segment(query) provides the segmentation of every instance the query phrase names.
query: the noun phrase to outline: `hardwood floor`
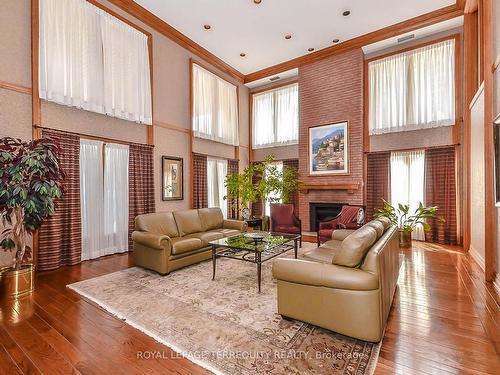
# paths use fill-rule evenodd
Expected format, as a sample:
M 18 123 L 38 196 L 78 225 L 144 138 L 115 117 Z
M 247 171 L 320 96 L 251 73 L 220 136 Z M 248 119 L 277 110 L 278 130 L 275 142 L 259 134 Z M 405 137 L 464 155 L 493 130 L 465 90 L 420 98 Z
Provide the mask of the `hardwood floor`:
M 86 262 L 80 265 L 37 275 L 37 288 L 32 297 L 14 302 L 2 302 L 0 320 L 0 374 L 180 374 L 180 375 L 209 373 L 185 359 L 176 357 L 172 351 L 85 300 L 65 287 L 70 283 L 127 268 L 133 264 L 133 254 L 123 254 Z M 415 242 L 413 249 L 402 251 L 405 255 L 399 283 L 382 346 L 376 374 L 500 374 L 500 320 L 499 297 L 491 286 L 485 284 L 479 267 L 457 248 Z M 139 358 L 141 352 L 146 352 L 157 359 Z

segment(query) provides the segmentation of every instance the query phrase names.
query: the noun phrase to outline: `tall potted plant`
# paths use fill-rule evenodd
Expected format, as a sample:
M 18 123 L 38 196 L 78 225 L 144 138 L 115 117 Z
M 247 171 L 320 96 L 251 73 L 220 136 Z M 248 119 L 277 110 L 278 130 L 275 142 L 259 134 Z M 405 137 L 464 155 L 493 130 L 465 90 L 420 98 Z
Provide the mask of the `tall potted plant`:
M 420 201 L 418 208 L 411 214 L 409 205 L 398 204 L 397 208 L 386 202 L 388 201 L 383 200 L 384 204 L 382 209 L 377 210 L 375 216 L 380 217 L 382 216 L 388 218 L 392 224 L 398 227 L 400 235 L 400 247 L 411 247 L 411 235 L 414 229 L 420 224 L 423 226 L 424 231 L 428 231 L 430 227 L 426 220 L 436 218 L 438 208 L 437 206 L 425 207 Z M 441 221 L 445 220 L 442 218 L 437 218 Z
M 290 196 L 293 192 L 297 191 L 300 183 L 297 177 L 297 173 L 292 167 L 285 166 L 281 171 L 276 164 L 274 155 L 268 155 L 263 162 L 249 164 L 242 173 L 228 175 L 225 182 L 227 190 L 227 198 L 237 200 L 243 208 L 247 207 L 261 199 L 263 220 L 265 215 L 265 205 L 268 200 L 275 202 L 281 200 L 285 203 L 289 202 Z M 281 198 L 269 198 L 271 194 L 279 196 Z
M 0 140 L 0 247 L 6 251 L 14 251 L 15 255 L 12 266 L 3 269 L 0 273 L 0 288 L 5 296 L 18 296 L 32 292 L 33 286 L 33 279 L 34 267 L 29 262 L 32 255 L 32 250 L 28 243 L 29 238 L 36 229 L 40 227 L 44 219 L 54 214 L 55 208 L 55 200 L 61 196 L 62 192 L 61 183 L 64 176 L 59 164 L 60 147 L 50 139 L 42 139 L 26 142 L 8 137 Z

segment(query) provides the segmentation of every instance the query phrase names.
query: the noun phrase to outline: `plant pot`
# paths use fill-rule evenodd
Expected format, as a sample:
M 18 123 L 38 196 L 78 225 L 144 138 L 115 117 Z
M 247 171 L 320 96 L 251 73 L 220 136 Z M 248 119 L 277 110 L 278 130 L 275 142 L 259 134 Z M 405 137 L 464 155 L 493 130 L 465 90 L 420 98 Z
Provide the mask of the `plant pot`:
M 31 294 L 34 288 L 34 268 L 32 264 L 22 265 L 18 271 L 12 268 L 5 268 L 0 271 L 0 296 L 7 298 L 16 298 Z
M 406 231 L 400 230 L 399 233 L 399 237 L 400 247 L 403 248 L 409 248 L 412 246 L 411 239 L 411 231 Z

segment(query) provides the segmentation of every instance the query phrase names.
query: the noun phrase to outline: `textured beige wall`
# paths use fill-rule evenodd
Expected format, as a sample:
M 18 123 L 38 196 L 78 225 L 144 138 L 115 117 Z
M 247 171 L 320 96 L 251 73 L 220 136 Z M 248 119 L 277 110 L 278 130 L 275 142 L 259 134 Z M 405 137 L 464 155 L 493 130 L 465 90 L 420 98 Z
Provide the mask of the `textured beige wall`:
M 442 127 L 427 129 L 375 135 L 370 136 L 370 152 L 397 150 L 415 148 L 422 148 L 454 144 L 453 143 L 453 126 L 449 126 L 445 127 Z
M 265 157 L 271 154 L 275 155 L 276 160 L 297 159 L 299 158 L 299 145 L 291 145 L 287 146 L 273 147 L 257 149 L 253 150 L 253 160 L 258 161 L 264 160 Z
M 31 139 L 32 134 L 31 102 L 31 95 L 26 94 L 0 88 L 0 138 L 7 136 L 24 139 L 25 140 Z

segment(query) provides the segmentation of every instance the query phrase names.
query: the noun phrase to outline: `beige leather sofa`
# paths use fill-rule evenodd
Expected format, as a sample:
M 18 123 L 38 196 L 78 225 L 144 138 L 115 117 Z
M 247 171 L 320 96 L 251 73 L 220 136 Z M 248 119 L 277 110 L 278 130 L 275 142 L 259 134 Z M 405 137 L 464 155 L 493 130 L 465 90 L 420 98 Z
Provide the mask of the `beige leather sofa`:
M 211 258 L 211 248 L 208 244 L 210 241 L 239 234 L 246 229 L 246 222 L 234 220 L 224 220 L 221 208 L 205 208 L 203 209 L 194 209 L 171 212 L 162 212 L 140 215 L 135 218 L 135 230 L 132 234 L 135 264 L 142 267 L 153 270 L 163 275 L 180 268 Z
M 378 342 L 382 338 L 396 287 L 400 267 L 398 231 L 386 218 L 380 218 L 366 224 L 357 230 L 335 230 L 331 239 L 318 248 L 305 253 L 303 259 L 277 259 L 273 265 L 273 275 L 278 281 L 278 312 L 283 316 L 307 322 L 345 335 L 372 342 Z

